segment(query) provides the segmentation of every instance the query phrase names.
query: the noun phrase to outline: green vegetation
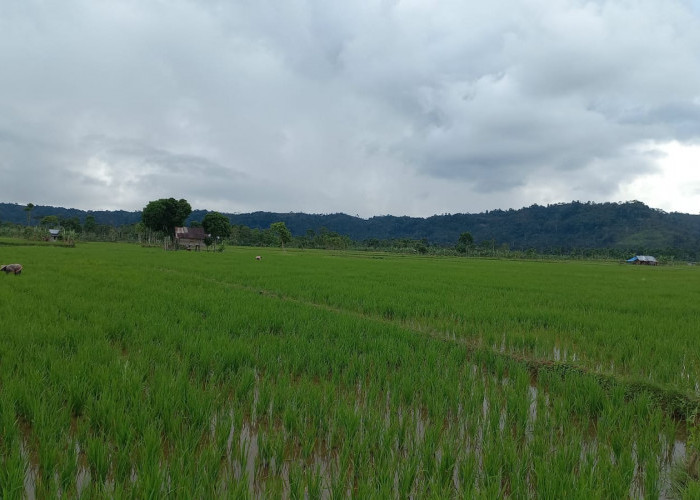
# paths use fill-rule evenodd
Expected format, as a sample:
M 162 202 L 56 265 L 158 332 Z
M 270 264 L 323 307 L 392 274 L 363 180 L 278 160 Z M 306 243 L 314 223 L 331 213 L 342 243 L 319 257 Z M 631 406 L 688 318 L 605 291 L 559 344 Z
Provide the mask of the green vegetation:
M 401 256 L 381 253 L 232 248 L 223 253 L 167 252 L 135 245 L 92 243 L 65 249 L 46 246 L 0 246 L 0 261 L 24 264 L 22 276 L 0 276 L 0 483 L 0 497 L 142 497 L 441 498 L 606 498 L 687 496 L 699 492 L 697 411 L 700 394 L 700 323 L 696 306 L 700 293 L 700 275 L 696 267 L 636 267 L 594 262 L 542 262 Z
M 190 204 L 184 199 L 177 200 L 171 197 L 166 199 L 160 199 L 149 202 L 142 212 L 142 221 L 145 226 L 153 231 L 160 231 L 174 240 L 175 227 L 182 226 L 192 211 Z
M 202 221 L 202 226 L 206 232 L 210 234 L 212 238 L 216 239 L 219 238 L 226 238 L 230 236 L 231 230 L 230 224 L 228 218 L 217 212 L 209 212 L 204 217 Z
M 292 234 L 286 226 L 284 222 L 275 222 L 270 225 L 270 231 L 276 235 L 280 242 L 281 246 L 284 250 L 285 244 L 289 243 L 292 239 Z
M 232 226 L 228 244 L 250 246 L 280 246 L 279 236 L 269 228 L 273 224 L 283 222 L 293 236 L 285 247 L 332 249 L 364 248 L 423 254 L 455 254 L 503 256 L 510 252 L 528 255 L 624 259 L 636 254 L 654 255 L 662 261 L 683 260 L 700 261 L 700 215 L 662 212 L 635 201 L 620 203 L 583 203 L 576 201 L 545 206 L 535 205 L 517 210 L 495 210 L 477 214 L 443 214 L 424 218 L 387 216 L 377 216 L 365 219 L 344 214 L 316 214 L 259 212 L 244 214 L 221 214 Z M 87 212 L 59 207 L 38 206 L 33 208 L 33 218 L 38 222 L 47 216 L 57 216 L 60 226 L 80 233 L 80 241 L 153 241 L 155 235 L 148 232 L 161 232 L 166 224 L 144 225 L 141 212 L 110 211 Z M 20 224 L 30 225 L 30 212 L 18 204 L 0 203 L 0 235 Z M 210 212 L 194 209 L 184 221 L 187 225 L 200 224 Z

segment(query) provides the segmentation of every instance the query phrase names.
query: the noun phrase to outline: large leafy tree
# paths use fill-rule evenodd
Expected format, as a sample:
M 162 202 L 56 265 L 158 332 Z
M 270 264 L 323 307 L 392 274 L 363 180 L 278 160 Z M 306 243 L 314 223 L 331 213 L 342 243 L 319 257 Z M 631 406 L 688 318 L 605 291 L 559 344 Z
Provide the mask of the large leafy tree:
M 145 226 L 154 231 L 161 231 L 174 238 L 175 227 L 184 225 L 185 221 L 192 211 L 190 204 L 184 199 L 176 200 L 173 198 L 164 198 L 149 202 L 142 212 L 142 220 Z
M 64 229 L 69 231 L 73 231 L 77 233 L 82 233 L 82 226 L 80 223 L 80 219 L 76 216 L 77 217 L 72 217 L 64 219 L 59 219 L 59 223 Z
M 53 215 L 48 215 L 50 216 L 45 216 L 41 218 L 40 223 L 41 226 L 49 226 L 54 227 L 59 225 L 59 219 L 57 216 Z
M 270 230 L 278 236 L 282 248 L 285 248 L 285 243 L 289 243 L 292 239 L 292 235 L 290 231 L 284 222 L 275 222 L 270 225 Z
M 460 234 L 456 248 L 458 252 L 462 253 L 466 253 L 468 249 L 472 248 L 474 245 L 474 239 L 470 232 L 464 232 Z
M 217 237 L 226 238 L 231 234 L 231 227 L 229 219 L 225 216 L 217 212 L 208 212 L 204 217 L 202 221 L 202 226 L 206 232 L 210 234 L 215 240 Z
M 88 233 L 92 233 L 96 232 L 97 228 L 97 224 L 94 215 L 87 215 L 85 219 L 84 230 Z

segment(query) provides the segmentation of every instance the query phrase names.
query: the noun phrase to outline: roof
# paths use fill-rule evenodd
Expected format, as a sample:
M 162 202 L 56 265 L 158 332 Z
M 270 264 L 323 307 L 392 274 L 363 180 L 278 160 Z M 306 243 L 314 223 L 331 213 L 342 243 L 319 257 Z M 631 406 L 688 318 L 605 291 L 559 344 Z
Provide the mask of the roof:
M 49 232 L 50 234 L 55 236 L 60 234 L 60 229 L 49 229 Z
M 202 227 L 175 227 L 175 235 L 176 239 L 187 239 L 204 240 L 207 236 L 207 235 Z
M 626 261 L 629 262 L 640 261 L 643 262 L 657 262 L 657 260 L 652 256 L 639 255 L 631 258 Z

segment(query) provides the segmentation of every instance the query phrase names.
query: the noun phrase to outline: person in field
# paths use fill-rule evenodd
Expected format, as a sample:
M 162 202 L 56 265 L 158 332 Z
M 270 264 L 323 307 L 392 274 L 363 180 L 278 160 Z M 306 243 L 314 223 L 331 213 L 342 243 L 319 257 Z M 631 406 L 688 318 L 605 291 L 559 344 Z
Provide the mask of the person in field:
M 16 275 L 21 274 L 22 269 L 22 265 L 18 264 L 11 264 L 7 265 L 3 265 L 0 267 L 0 271 L 5 271 L 3 272 L 8 273 L 12 272 Z

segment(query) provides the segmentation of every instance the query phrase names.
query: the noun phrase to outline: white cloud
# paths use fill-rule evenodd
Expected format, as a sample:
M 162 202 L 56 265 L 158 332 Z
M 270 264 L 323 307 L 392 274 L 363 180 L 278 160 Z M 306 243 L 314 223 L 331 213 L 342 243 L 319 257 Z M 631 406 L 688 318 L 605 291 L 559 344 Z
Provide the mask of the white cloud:
M 0 173 L 20 180 L 14 185 L 0 185 L 0 200 L 96 209 L 107 208 L 138 209 L 159 196 L 186 197 L 194 207 L 230 211 L 261 210 L 423 215 L 448 212 L 469 212 L 567 200 L 623 201 L 628 195 L 667 210 L 681 199 L 696 200 L 691 184 L 670 196 L 655 196 L 649 189 L 668 168 L 673 148 L 700 141 L 700 24 L 695 1 L 612 0 L 549 2 L 542 0 L 498 0 L 488 3 L 371 0 L 341 3 L 312 0 L 238 2 L 156 1 L 96 2 L 73 0 L 52 4 L 28 0 L 6 0 L 0 20 Z M 640 152 L 650 144 L 669 155 L 663 159 Z
M 685 213 L 700 214 L 700 144 L 689 145 L 673 141 L 666 143 L 646 146 L 659 151 L 662 155 L 657 162 L 659 166 L 658 171 L 646 176 L 635 178 L 619 186 L 619 197 L 623 199 L 635 199 L 643 201 L 651 206 L 662 208 L 667 211 L 672 211 Z

